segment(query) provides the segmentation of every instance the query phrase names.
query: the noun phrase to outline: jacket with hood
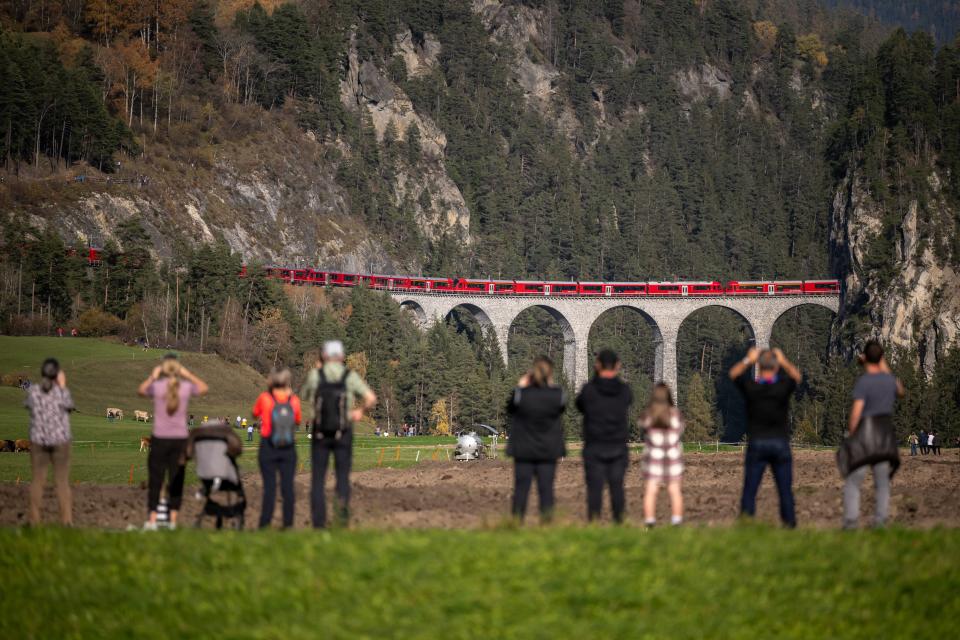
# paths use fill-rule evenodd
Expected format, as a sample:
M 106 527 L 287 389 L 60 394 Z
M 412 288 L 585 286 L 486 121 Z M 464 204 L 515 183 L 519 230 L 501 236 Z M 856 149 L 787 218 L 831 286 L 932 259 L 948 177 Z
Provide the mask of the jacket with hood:
M 576 405 L 584 417 L 583 426 L 584 449 L 607 455 L 614 455 L 627 452 L 627 444 L 629 437 L 629 428 L 628 411 L 633 399 L 630 389 L 620 378 L 609 378 L 593 377 L 582 389 L 577 398 Z
M 517 387 L 511 395 L 507 408 L 510 418 L 511 429 L 507 447 L 507 454 L 519 460 L 555 460 L 565 455 L 564 435 L 561 417 L 565 409 L 566 401 L 562 387 Z
M 860 467 L 889 461 L 891 468 L 890 475 L 893 476 L 900 464 L 899 450 L 891 415 L 877 415 L 862 418 L 857 430 L 843 441 L 837 453 L 837 463 L 842 477 L 846 477 Z

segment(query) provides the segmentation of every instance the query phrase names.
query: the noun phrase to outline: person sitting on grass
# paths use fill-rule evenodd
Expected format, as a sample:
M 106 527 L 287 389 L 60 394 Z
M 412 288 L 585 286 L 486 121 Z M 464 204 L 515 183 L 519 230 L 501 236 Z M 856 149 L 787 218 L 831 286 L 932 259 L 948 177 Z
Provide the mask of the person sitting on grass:
M 183 491 L 188 433 L 187 416 L 189 402 L 192 397 L 205 395 L 209 389 L 207 384 L 182 366 L 176 354 L 168 353 L 138 389 L 139 395 L 152 398 L 154 402 L 154 418 L 148 458 L 148 519 L 144 526 L 144 530 L 153 531 L 157 529 L 157 510 L 163 485 L 166 477 L 169 504 L 169 528 L 175 529 Z
M 677 526 L 683 522 L 683 500 L 681 490 L 681 481 L 683 470 L 681 437 L 685 424 L 682 414 L 674 405 L 670 389 L 665 383 L 659 383 L 654 387 L 650 401 L 640 421 L 645 431 L 645 441 L 643 467 L 644 478 L 646 483 L 643 507 L 646 527 L 653 527 L 656 522 L 656 502 L 660 486 L 666 484 L 671 501 L 671 524 Z
M 61 523 L 65 526 L 72 526 L 72 497 L 69 482 L 70 456 L 72 435 L 70 426 L 69 413 L 74 410 L 73 400 L 66 384 L 66 378 L 57 360 L 50 358 L 43 363 L 41 371 L 42 382 L 29 388 L 24 403 L 30 414 L 29 434 L 32 477 L 30 489 L 29 524 L 36 527 L 41 521 L 40 507 L 46 482 L 48 466 L 52 463 L 60 513 Z

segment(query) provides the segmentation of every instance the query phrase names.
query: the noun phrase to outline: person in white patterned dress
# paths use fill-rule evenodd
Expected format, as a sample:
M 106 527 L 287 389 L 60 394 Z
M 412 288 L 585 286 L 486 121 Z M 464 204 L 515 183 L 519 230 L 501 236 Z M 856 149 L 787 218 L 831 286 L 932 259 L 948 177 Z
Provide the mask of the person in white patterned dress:
M 645 481 L 644 516 L 646 527 L 653 527 L 656 522 L 656 504 L 659 488 L 665 484 L 671 499 L 671 523 L 676 526 L 683 522 L 683 501 L 681 489 L 681 480 L 683 472 L 682 447 L 681 436 L 685 426 L 684 418 L 675 406 L 669 386 L 659 383 L 654 387 L 649 404 L 641 417 L 640 422 L 645 431 L 645 443 L 643 461 L 643 472 Z

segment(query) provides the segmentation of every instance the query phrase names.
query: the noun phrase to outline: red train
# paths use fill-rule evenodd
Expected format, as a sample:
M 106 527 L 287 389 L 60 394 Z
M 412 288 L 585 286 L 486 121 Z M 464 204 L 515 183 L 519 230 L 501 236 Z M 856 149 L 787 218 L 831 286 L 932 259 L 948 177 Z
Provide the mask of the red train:
M 608 282 L 499 280 L 343 273 L 270 266 L 265 268 L 266 275 L 296 285 L 341 286 L 346 287 L 362 285 L 374 289 L 421 292 L 497 295 L 593 297 L 624 297 L 759 296 L 837 294 L 840 290 L 839 280 L 750 281 L 729 281 L 725 285 L 718 281 L 660 282 Z

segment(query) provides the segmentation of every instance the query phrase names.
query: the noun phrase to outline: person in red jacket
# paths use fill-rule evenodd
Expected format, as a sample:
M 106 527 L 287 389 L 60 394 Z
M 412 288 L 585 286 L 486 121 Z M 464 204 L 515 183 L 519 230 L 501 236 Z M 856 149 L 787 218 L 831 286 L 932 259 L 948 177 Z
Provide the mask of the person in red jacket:
M 283 529 L 293 527 L 295 498 L 294 487 L 294 477 L 297 459 L 296 449 L 292 441 L 288 446 L 277 442 L 277 438 L 273 438 L 273 415 L 280 415 L 287 405 L 292 409 L 294 423 L 299 425 L 302 419 L 300 400 L 291 390 L 291 373 L 289 369 L 274 370 L 270 374 L 268 380 L 268 390 L 259 395 L 251 414 L 261 420 L 260 432 L 261 436 L 258 457 L 263 486 L 262 505 L 259 526 L 264 529 L 269 526 L 273 517 L 276 498 L 276 479 L 279 472 L 282 498 L 282 513 Z

